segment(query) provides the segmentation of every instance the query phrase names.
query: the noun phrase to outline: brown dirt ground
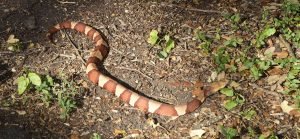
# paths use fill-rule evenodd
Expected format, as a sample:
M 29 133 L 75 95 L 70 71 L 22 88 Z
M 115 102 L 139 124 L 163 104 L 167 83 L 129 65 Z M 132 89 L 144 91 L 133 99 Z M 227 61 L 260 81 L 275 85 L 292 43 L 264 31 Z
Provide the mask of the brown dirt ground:
M 111 49 L 110 53 L 104 64 L 106 69 L 110 74 L 146 95 L 164 102 L 175 103 L 186 102 L 191 98 L 190 94 L 184 92 L 191 92 L 192 87 L 172 86 L 172 82 L 180 81 L 193 82 L 199 80 L 207 82 L 214 67 L 210 57 L 203 57 L 196 48 L 196 44 L 193 38 L 193 29 L 199 28 L 207 32 L 214 32 L 216 28 L 221 26 L 226 35 L 226 23 L 220 14 L 209 12 L 208 13 L 191 10 L 192 8 L 234 12 L 238 11 L 247 17 L 255 19 L 257 15 L 261 13 L 262 5 L 272 1 L 207 0 L 190 2 L 182 0 L 167 1 L 161 2 L 141 0 L 137 1 L 131 0 L 127 1 L 119 0 L 83 0 L 73 3 L 63 3 L 56 0 L 49 1 L 35 0 L 1 0 L 0 5 L 0 31 L 1 51 L 0 55 L 1 73 L 0 98 L 1 104 L 10 103 L 10 108 L 0 104 L 0 138 L 66 138 L 73 137 L 88 138 L 93 133 L 99 133 L 105 138 L 114 138 L 115 129 L 124 130 L 129 134 L 139 133 L 141 138 L 190 138 L 189 131 L 193 129 L 205 129 L 206 133 L 202 138 L 223 138 L 218 127 L 222 125 L 239 129 L 241 139 L 245 137 L 247 127 L 252 127 L 259 133 L 274 131 L 278 136 L 288 138 L 296 138 L 296 129 L 292 129 L 294 119 L 286 115 L 270 115 L 273 103 L 276 99 L 271 96 L 266 97 L 263 93 L 248 86 L 248 81 L 238 75 L 231 75 L 227 77 L 241 84 L 239 92 L 245 96 L 246 100 L 245 104 L 233 111 L 226 111 L 222 105 L 224 98 L 220 95 L 214 95 L 208 98 L 200 109 L 191 114 L 186 115 L 173 120 L 153 114 L 146 114 L 127 105 L 105 91 L 91 84 L 85 76 L 84 72 L 85 68 L 68 39 L 60 33 L 55 34 L 57 45 L 50 44 L 45 36 L 48 28 L 59 22 L 66 20 L 82 21 L 102 31 L 107 38 Z M 56 106 L 45 108 L 41 103 L 34 99 L 35 95 L 30 93 L 25 98 L 17 95 L 14 81 L 22 72 L 25 67 L 40 73 L 49 74 L 55 77 L 61 72 L 65 73 L 69 78 L 75 80 L 80 87 L 82 82 L 86 82 L 90 88 L 83 89 L 78 97 L 78 101 L 81 105 L 72 113 L 69 119 L 64 121 L 59 118 L 59 111 Z M 151 48 L 147 41 L 149 33 L 152 29 L 157 29 L 173 36 L 176 41 L 176 46 L 169 59 L 161 61 L 156 56 L 158 48 Z M 36 45 L 19 53 L 13 53 L 6 50 L 4 45 L 9 34 L 13 34 L 27 44 L 32 41 Z M 92 43 L 78 33 L 67 31 L 78 46 L 82 56 L 86 59 L 88 55 L 88 49 L 93 47 Z M 248 121 L 235 113 L 253 107 L 258 113 L 254 120 Z M 154 128 L 146 122 L 150 118 L 154 119 L 162 126 Z M 128 69 L 135 69 L 146 75 L 144 75 Z M 27 98 L 27 103 L 22 102 Z M 253 27 L 254 32 L 257 27 Z

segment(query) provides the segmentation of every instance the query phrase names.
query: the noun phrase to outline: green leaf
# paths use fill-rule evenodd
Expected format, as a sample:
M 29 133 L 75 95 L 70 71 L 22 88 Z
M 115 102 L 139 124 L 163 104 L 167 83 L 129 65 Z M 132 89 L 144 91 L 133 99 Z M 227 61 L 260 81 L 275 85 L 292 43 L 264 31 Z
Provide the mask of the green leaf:
M 158 31 L 156 30 L 152 30 L 150 33 L 150 35 L 147 42 L 151 44 L 151 45 L 155 45 L 159 37 L 158 36 Z
M 207 41 L 207 39 L 205 33 L 201 31 L 197 31 L 196 36 L 200 41 Z
M 230 110 L 237 106 L 239 104 L 235 101 L 233 100 L 229 100 L 225 103 L 224 107 L 228 110 Z
M 22 76 L 17 79 L 18 89 L 18 94 L 21 95 L 25 92 L 28 87 L 30 82 L 29 79 L 23 76 Z
M 258 78 L 262 75 L 259 69 L 255 66 L 254 66 L 250 68 L 251 73 L 255 80 L 260 79 Z
M 237 130 L 233 128 L 221 126 L 220 129 L 221 127 L 221 132 L 226 138 L 227 139 L 232 139 L 232 138 L 237 136 L 238 134 Z
M 233 89 L 229 88 L 223 88 L 219 91 L 221 91 L 221 93 L 227 96 L 233 96 L 234 94 Z
M 166 53 L 170 53 L 171 49 L 175 47 L 175 43 L 174 40 L 171 39 L 169 35 L 165 35 L 164 38 L 166 40 L 166 44 L 165 51 Z
M 272 35 L 276 32 L 276 29 L 274 28 L 266 28 L 262 33 L 262 37 L 266 38 Z
M 46 74 L 46 78 L 49 85 L 52 86 L 54 85 L 53 78 L 51 76 L 47 75 Z
M 237 94 L 237 96 L 235 100 L 235 102 L 238 102 L 236 103 L 241 104 L 245 102 L 245 100 L 244 96 L 243 96 L 239 94 Z
M 231 20 L 235 23 L 239 23 L 241 18 L 240 19 L 240 14 L 235 14 L 231 16 Z
M 242 44 L 243 40 L 242 38 L 241 38 L 234 37 L 224 42 L 224 45 L 227 46 L 233 47 L 237 47 L 237 46 Z
M 249 109 L 247 110 L 243 112 L 242 111 L 242 115 L 245 119 L 250 120 L 254 117 L 252 116 L 255 116 L 257 114 L 255 110 Z
M 257 40 L 256 45 L 258 47 L 259 47 L 264 44 L 265 44 L 264 40 L 270 36 L 273 36 L 271 35 L 275 34 L 276 30 L 275 28 L 267 28 L 263 30 L 258 36 L 256 42 Z
M 164 51 L 160 51 L 158 55 L 159 57 L 164 59 L 167 58 L 168 55 L 169 54 Z
M 40 86 L 42 83 L 40 76 L 38 74 L 31 72 L 29 74 L 28 72 L 28 77 L 32 84 L 37 85 L 35 86 Z
M 101 139 L 101 136 L 97 133 L 93 133 L 92 137 L 89 139 Z

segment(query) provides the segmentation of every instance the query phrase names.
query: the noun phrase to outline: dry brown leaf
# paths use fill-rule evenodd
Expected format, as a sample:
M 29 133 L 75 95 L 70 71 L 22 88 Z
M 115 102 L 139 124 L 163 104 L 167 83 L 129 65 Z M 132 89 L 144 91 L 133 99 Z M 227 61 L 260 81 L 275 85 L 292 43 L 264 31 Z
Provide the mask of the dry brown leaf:
M 271 75 L 273 76 L 268 76 L 267 79 L 268 86 L 269 85 L 275 84 L 278 80 L 279 81 L 281 77 L 280 75 Z
M 273 53 L 275 54 L 277 58 L 287 58 L 289 55 L 288 51 L 284 50 L 285 51 L 277 52 Z
M 21 110 L 17 110 L 15 111 L 19 114 L 17 115 L 25 115 L 26 113 L 26 111 Z
M 269 55 L 273 55 L 273 53 L 274 53 L 276 48 L 274 47 L 270 47 L 266 49 L 264 53 L 265 56 Z
M 211 81 L 214 81 L 217 77 L 218 76 L 217 72 L 213 71 L 211 74 L 210 79 L 211 77 Z
M 268 39 L 267 41 L 268 47 L 273 47 L 273 44 L 272 39 Z
M 279 75 L 283 74 L 283 70 L 279 67 L 275 67 L 267 71 L 269 75 Z
M 296 108 L 290 105 L 288 105 L 288 101 L 284 100 L 280 105 L 283 112 L 284 112 L 288 114 L 296 117 L 300 117 L 300 113 L 299 109 Z
M 231 81 L 229 86 L 234 88 L 237 89 L 241 89 L 240 84 L 234 81 Z
M 212 92 L 213 93 L 218 91 L 226 86 L 228 82 L 228 80 L 222 80 L 224 81 L 219 81 L 211 83 L 210 88 L 210 92 Z
M 192 137 L 196 137 L 201 138 L 202 136 L 206 131 L 202 129 L 193 129 L 195 130 L 190 130 L 189 135 Z
M 230 40 L 231 38 L 231 37 L 224 35 L 220 36 L 226 40 Z
M 80 135 L 76 133 L 77 134 L 72 134 L 70 135 L 70 139 L 80 139 Z
M 199 88 L 200 88 L 204 86 L 203 81 L 202 83 L 199 79 L 198 82 L 197 80 L 194 86 L 194 87 Z
M 127 134 L 125 130 L 116 129 L 115 128 L 114 133 L 115 136 L 122 135 L 123 137 L 127 135 L 125 134 Z
M 224 80 L 226 75 L 224 71 L 222 71 L 219 75 L 218 73 L 217 80 L 218 81 Z
M 204 90 L 203 90 L 200 88 L 196 88 L 192 91 L 192 95 L 196 96 L 197 99 L 201 101 L 203 101 L 205 98 L 205 94 Z

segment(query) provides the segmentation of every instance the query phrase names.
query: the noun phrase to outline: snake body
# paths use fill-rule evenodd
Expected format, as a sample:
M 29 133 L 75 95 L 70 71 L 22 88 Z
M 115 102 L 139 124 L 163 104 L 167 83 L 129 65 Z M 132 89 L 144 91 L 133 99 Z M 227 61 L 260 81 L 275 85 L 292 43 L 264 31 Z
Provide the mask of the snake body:
M 72 29 L 84 34 L 91 40 L 95 43 L 95 47 L 91 52 L 86 65 L 86 73 L 90 81 L 118 97 L 123 101 L 129 104 L 134 107 L 139 109 L 145 112 L 148 112 L 166 116 L 178 116 L 186 114 L 195 111 L 203 102 L 206 96 L 206 92 L 201 100 L 194 98 L 189 102 L 179 105 L 173 105 L 159 102 L 155 100 L 140 95 L 136 93 L 125 87 L 113 79 L 105 75 L 99 70 L 97 66 L 102 63 L 107 56 L 109 51 L 109 47 L 98 31 L 92 27 L 80 22 L 64 21 L 50 28 L 46 36 L 52 41 L 53 37 L 53 34 L 63 29 Z

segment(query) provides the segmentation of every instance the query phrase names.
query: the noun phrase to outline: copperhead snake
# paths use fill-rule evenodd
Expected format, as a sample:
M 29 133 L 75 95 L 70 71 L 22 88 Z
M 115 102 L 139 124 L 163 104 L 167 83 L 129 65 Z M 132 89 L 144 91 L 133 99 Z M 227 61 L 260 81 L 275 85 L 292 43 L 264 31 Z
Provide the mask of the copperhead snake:
M 208 95 L 208 92 L 204 92 L 201 99 L 194 98 L 189 102 L 179 105 L 174 105 L 163 103 L 157 101 L 140 95 L 136 93 L 125 87 L 113 79 L 105 75 L 99 70 L 97 66 L 102 63 L 107 56 L 109 51 L 109 47 L 98 31 L 92 27 L 80 22 L 64 21 L 50 28 L 46 36 L 53 42 L 53 34 L 63 29 L 72 29 L 84 34 L 91 40 L 95 43 L 95 47 L 91 52 L 86 65 L 86 73 L 88 77 L 91 82 L 97 85 L 120 98 L 123 101 L 129 104 L 134 107 L 146 112 L 154 113 L 159 115 L 170 116 L 178 116 L 193 112 L 200 106 Z

